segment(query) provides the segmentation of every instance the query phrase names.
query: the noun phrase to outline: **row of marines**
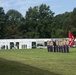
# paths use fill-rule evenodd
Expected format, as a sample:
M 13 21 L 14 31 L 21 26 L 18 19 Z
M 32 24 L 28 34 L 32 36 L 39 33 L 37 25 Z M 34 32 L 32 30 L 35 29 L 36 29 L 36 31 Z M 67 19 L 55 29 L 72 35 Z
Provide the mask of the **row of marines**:
M 47 42 L 47 46 L 48 52 L 65 52 L 69 53 L 69 40 L 67 39 L 59 39 L 61 40 L 48 41 Z

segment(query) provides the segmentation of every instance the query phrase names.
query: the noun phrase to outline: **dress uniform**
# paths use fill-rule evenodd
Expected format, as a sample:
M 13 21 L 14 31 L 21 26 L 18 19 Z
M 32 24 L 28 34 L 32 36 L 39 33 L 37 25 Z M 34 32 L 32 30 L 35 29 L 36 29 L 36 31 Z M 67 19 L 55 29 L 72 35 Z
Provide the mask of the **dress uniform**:
M 61 41 L 59 41 L 59 52 L 61 52 Z
M 66 52 L 69 53 L 69 40 L 66 40 Z
M 59 42 L 60 41 L 56 40 L 56 48 L 55 46 L 56 52 L 59 52 Z
M 63 44 L 63 50 L 65 54 L 66 51 L 66 39 L 64 39 Z
M 50 46 L 48 45 L 50 45 L 48 40 L 47 43 L 47 49 L 49 53 L 50 51 Z
M 59 52 L 63 52 L 63 41 L 61 39 L 59 42 Z
M 56 41 L 54 39 L 53 44 L 54 48 L 54 52 L 56 52 L 56 47 L 55 49 L 56 45 Z
M 51 40 L 49 43 L 50 52 L 53 52 L 53 42 Z

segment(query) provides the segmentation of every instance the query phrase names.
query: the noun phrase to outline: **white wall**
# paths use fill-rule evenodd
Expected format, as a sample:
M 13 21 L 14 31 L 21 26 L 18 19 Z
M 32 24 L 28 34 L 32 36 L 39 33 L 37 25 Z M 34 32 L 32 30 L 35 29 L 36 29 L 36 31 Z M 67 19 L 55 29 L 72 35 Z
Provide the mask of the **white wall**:
M 19 41 L 19 49 L 22 49 L 22 45 L 27 45 L 27 49 L 33 48 L 32 47 L 32 42 L 45 42 L 50 41 L 56 39 L 61 39 L 59 38 L 52 38 L 48 39 L 0 39 L 0 50 L 2 46 L 5 45 L 5 50 L 7 45 L 9 50 L 10 48 L 10 42 L 14 42 L 14 47 L 17 41 L 18 43 Z M 76 39 L 75 40 L 76 42 Z

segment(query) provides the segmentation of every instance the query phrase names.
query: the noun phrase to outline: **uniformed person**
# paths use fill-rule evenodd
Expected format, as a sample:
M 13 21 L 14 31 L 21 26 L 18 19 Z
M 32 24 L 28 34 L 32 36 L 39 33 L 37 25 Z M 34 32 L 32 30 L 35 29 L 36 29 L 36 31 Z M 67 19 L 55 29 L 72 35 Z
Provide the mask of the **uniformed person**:
M 56 48 L 55 46 L 56 52 L 59 52 L 59 42 L 60 41 L 56 40 Z
M 56 47 L 55 49 L 56 45 L 56 41 L 54 40 L 53 42 L 54 52 L 56 52 Z
M 63 52 L 63 40 L 60 40 L 59 43 L 59 52 Z
M 61 48 L 60 45 L 61 47 L 60 41 L 59 39 L 59 52 L 61 52 Z
M 63 41 L 61 41 L 60 44 L 61 48 L 61 52 L 63 52 Z
M 63 52 L 66 52 L 66 39 L 64 37 L 63 44 Z
M 53 52 L 53 42 L 51 40 L 49 43 L 50 52 Z
M 50 46 L 48 45 L 50 45 L 48 40 L 47 43 L 47 49 L 49 53 L 50 51 Z
M 69 40 L 67 38 L 66 43 L 66 52 L 69 53 Z

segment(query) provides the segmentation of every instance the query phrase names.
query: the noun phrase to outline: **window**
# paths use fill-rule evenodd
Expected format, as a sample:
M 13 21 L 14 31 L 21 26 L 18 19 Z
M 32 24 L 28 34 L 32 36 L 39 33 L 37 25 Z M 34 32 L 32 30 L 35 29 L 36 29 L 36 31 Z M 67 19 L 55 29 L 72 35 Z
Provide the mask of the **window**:
M 10 49 L 13 49 L 14 47 L 14 42 L 10 42 Z
M 32 42 L 32 48 L 36 48 L 36 42 Z
M 22 47 L 22 49 L 27 49 L 27 45 L 23 44 Z
M 16 42 L 17 49 L 19 49 L 19 42 Z

